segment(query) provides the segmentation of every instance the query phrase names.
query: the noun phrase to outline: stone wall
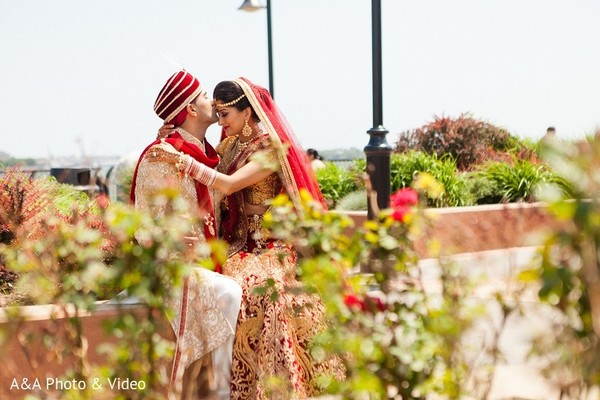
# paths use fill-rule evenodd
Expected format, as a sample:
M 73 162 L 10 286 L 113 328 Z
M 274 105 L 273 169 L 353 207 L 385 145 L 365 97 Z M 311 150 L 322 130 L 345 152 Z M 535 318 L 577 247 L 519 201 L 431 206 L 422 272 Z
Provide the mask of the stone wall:
M 439 208 L 426 209 L 427 214 L 430 215 L 430 224 L 416 244 L 416 248 L 420 257 L 425 258 L 438 256 L 428 248 L 428 242 L 434 240 L 438 242 L 441 255 L 476 252 L 517 247 L 524 247 L 542 245 L 547 232 L 557 227 L 559 223 L 549 214 L 546 203 L 512 203 L 508 204 L 463 207 Z M 361 226 L 367 217 L 366 212 L 346 212 L 355 221 L 355 227 Z
M 64 374 L 73 369 L 77 360 L 73 355 L 65 357 L 61 346 L 65 337 L 74 333 L 72 326 L 67 320 L 74 315 L 72 311 L 49 305 L 19 307 L 23 319 L 19 322 L 7 322 L 6 310 L 0 308 L 0 332 L 6 335 L 0 348 L 1 359 L 0 368 L 0 399 L 22 399 L 29 395 L 35 395 L 41 398 L 62 398 L 66 390 L 56 390 L 72 386 L 73 382 L 66 380 Z M 107 334 L 103 326 L 105 321 L 117 318 L 120 312 L 139 318 L 144 318 L 147 310 L 143 305 L 126 305 L 120 310 L 115 304 L 100 304 L 94 313 L 84 312 L 79 314 L 86 351 L 85 363 L 89 367 L 104 365 L 108 359 L 98 351 L 103 343 L 117 344 L 119 338 Z M 109 383 L 105 379 L 101 379 L 102 390 L 91 389 L 91 393 L 94 399 L 113 399 L 119 391 L 110 391 Z M 174 335 L 166 320 L 161 319 L 159 329 L 162 336 L 174 342 Z M 162 365 L 166 370 L 170 371 L 170 365 Z M 87 388 L 92 388 L 92 382 L 87 382 Z M 83 385 L 80 380 L 76 380 L 77 385 Z M 122 383 L 128 377 L 122 377 Z M 74 392 L 82 392 L 78 388 Z

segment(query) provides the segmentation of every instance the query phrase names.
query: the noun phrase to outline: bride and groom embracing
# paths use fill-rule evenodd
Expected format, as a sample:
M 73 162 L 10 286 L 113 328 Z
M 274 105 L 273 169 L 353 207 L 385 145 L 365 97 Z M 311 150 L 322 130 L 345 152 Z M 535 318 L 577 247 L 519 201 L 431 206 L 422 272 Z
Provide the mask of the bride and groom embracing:
M 324 327 L 322 302 L 314 295 L 291 293 L 285 288 L 302 286 L 296 277 L 297 255 L 292 246 L 271 237 L 261 223 L 272 199 L 283 191 L 298 205 L 301 190 L 305 190 L 326 206 L 308 159 L 287 122 L 267 90 L 243 78 L 219 82 L 210 100 L 196 78 L 184 69 L 171 76 L 158 95 L 153 109 L 165 123 L 157 139 L 142 152 L 135 170 L 130 198 L 137 208 L 159 215 L 164 212 L 151 199 L 167 185 L 175 185 L 190 214 L 199 222 L 188 240 L 193 241 L 220 238 L 228 243 L 228 258 L 217 273 L 198 267 L 187 279 L 175 306 L 175 317 L 170 321 L 178 341 L 173 365 L 172 384 L 189 374 L 194 364 L 208 357 L 212 360 L 217 397 L 225 399 L 304 398 L 317 393 L 313 378 L 326 369 L 340 378 L 340 368 L 315 364 L 311 358 L 309 348 L 311 338 Z M 221 142 L 214 149 L 205 139 L 206 130 L 216 121 L 222 128 Z M 280 296 L 274 301 L 267 295 L 256 294 L 252 289 L 265 284 L 274 281 Z M 274 376 L 287 384 L 281 395 L 274 395 L 268 382 Z

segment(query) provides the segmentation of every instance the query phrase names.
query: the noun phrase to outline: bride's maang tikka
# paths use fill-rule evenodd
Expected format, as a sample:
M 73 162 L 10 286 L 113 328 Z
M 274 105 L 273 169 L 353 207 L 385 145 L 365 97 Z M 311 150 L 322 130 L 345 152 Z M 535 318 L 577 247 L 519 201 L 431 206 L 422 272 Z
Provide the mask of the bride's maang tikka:
M 226 107 L 231 106 L 235 104 L 247 95 L 243 94 L 242 95 L 232 101 L 225 103 L 217 103 L 217 100 L 214 100 L 214 106 L 215 108 L 220 107 Z

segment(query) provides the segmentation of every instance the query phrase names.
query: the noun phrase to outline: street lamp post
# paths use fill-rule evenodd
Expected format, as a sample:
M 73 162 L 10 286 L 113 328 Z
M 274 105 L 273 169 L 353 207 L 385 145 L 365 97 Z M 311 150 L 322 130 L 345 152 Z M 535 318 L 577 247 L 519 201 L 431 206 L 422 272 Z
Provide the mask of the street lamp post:
M 266 0 L 266 6 L 262 5 L 259 0 L 244 0 L 243 4 L 239 8 L 240 10 L 247 11 L 256 11 L 260 9 L 266 8 L 267 16 L 267 29 L 268 51 L 268 64 L 269 86 L 269 91 L 272 98 L 275 98 L 274 93 L 273 67 L 272 44 L 272 38 L 271 15 L 271 0 Z
M 391 189 L 390 184 L 390 160 L 392 149 L 386 140 L 386 136 L 388 132 L 383 125 L 382 96 L 382 56 L 381 33 L 381 0 L 372 0 L 372 69 L 373 103 L 373 127 L 366 132 L 371 136 L 369 142 L 364 149 L 367 160 L 367 169 L 373 188 L 377 195 L 377 208 L 382 209 L 388 208 Z M 373 220 L 374 214 L 374 208 L 369 195 L 368 202 L 368 218 Z

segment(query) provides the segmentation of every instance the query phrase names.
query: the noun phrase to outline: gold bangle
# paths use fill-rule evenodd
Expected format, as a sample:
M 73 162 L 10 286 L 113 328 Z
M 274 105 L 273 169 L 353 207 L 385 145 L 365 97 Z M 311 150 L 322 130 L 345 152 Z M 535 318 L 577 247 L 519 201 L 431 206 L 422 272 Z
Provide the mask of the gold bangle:
M 185 171 L 186 167 L 186 161 L 185 154 L 181 152 L 180 152 L 178 157 L 178 161 L 175 164 L 176 168 L 181 172 Z

